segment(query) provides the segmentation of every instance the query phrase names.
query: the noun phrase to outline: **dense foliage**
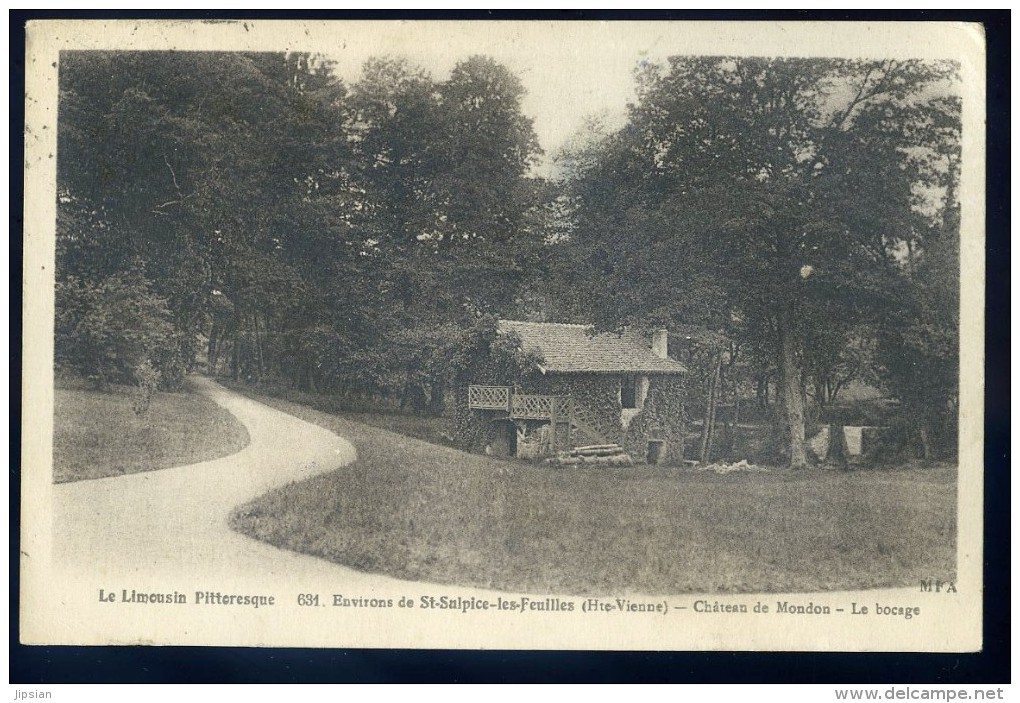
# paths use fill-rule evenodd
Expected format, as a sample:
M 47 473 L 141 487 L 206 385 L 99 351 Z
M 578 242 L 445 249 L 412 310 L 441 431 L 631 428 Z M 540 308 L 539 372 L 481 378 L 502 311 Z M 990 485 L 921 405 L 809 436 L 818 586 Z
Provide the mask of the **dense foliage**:
M 178 386 L 184 376 L 179 362 L 181 339 L 171 320 L 171 314 L 165 300 L 153 294 L 147 281 L 135 271 L 111 274 L 94 284 L 71 276 L 59 282 L 56 290 L 57 314 L 55 322 L 57 361 L 104 387 L 111 382 L 131 383 L 153 380 L 155 386 L 161 378 L 167 386 Z
M 521 105 L 524 86 L 509 70 L 487 57 L 467 57 L 442 81 L 399 58 L 372 58 L 351 85 L 342 84 L 324 57 L 295 53 L 65 52 L 60 65 L 57 255 L 57 361 L 96 379 L 176 385 L 202 355 L 212 370 L 248 380 L 280 376 L 302 389 L 378 396 L 417 412 L 441 413 L 448 390 L 491 349 L 495 318 L 592 322 L 599 330 L 664 326 L 672 330 L 672 351 L 692 370 L 684 391 L 692 419 L 721 396 L 732 406 L 721 418 L 735 426 L 744 412 L 775 421 L 791 464 L 803 465 L 805 430 L 856 381 L 880 386 L 902 405 L 903 445 L 927 456 L 952 450 L 957 368 L 960 119 L 954 66 L 935 62 L 673 57 L 665 65 L 643 64 L 626 125 L 615 131 L 592 124 L 559 156 L 559 181 L 535 176 L 540 147 Z
M 58 359 L 98 378 L 125 375 L 147 358 L 170 386 L 195 363 L 198 340 L 202 340 L 210 367 L 250 380 L 278 374 L 307 389 L 352 391 L 395 397 L 416 410 L 440 411 L 460 335 L 512 306 L 541 244 L 535 213 L 541 209 L 542 182 L 527 175 L 539 148 L 528 119 L 519 111 L 523 89 L 516 76 L 486 57 L 467 58 L 441 83 L 398 59 L 371 60 L 356 84 L 343 86 L 322 58 L 301 54 L 69 52 L 62 59 L 60 76 L 58 254 Z
M 956 323 L 953 299 L 958 283 L 957 263 L 943 260 L 956 244 L 945 240 L 959 227 L 954 218 L 960 134 L 959 99 L 953 94 L 954 66 L 935 62 L 673 57 L 666 66 L 648 65 L 639 74 L 638 97 L 622 130 L 581 140 L 564 159 L 567 189 L 576 226 L 562 246 L 573 315 L 588 317 L 605 330 L 641 323 L 699 329 L 729 342 L 710 341 L 702 375 L 711 379 L 723 353 L 723 372 L 748 362 L 760 390 L 773 376 L 781 404 L 778 419 L 786 429 L 786 458 L 794 465 L 806 464 L 805 437 L 810 392 L 816 407 L 831 403 L 850 380 L 878 381 L 879 368 L 892 394 L 914 410 L 921 436 L 955 396 Z M 732 376 L 734 403 L 740 397 L 739 374 Z

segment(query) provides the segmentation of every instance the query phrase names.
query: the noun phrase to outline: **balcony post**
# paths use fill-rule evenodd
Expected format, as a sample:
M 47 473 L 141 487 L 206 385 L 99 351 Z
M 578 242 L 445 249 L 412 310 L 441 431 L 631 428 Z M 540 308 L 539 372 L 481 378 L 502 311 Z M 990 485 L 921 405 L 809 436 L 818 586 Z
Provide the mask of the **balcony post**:
M 572 432 L 574 409 L 574 404 L 572 396 L 567 399 L 568 418 L 566 434 L 566 450 L 570 450 L 572 447 Z
M 557 405 L 554 397 L 550 396 L 549 399 L 549 410 L 553 440 L 553 451 L 556 452 L 559 444 L 558 439 L 557 412 Z

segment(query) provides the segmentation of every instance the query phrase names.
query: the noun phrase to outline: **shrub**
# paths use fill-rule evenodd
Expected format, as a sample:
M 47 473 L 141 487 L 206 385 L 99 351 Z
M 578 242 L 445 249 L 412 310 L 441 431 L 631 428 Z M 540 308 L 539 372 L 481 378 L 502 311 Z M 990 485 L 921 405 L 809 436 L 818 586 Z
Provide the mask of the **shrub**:
M 58 364 L 93 380 L 99 388 L 113 382 L 136 383 L 135 372 L 146 362 L 167 381 L 182 377 L 186 362 L 181 356 L 181 347 L 166 300 L 151 292 L 147 279 L 135 270 L 112 275 L 95 284 L 71 277 L 57 283 L 56 293 L 55 353 Z
M 132 408 L 135 414 L 140 416 L 145 414 L 149 408 L 153 397 L 160 385 L 161 374 L 147 358 L 134 369 L 134 378 L 137 390 L 132 401 Z

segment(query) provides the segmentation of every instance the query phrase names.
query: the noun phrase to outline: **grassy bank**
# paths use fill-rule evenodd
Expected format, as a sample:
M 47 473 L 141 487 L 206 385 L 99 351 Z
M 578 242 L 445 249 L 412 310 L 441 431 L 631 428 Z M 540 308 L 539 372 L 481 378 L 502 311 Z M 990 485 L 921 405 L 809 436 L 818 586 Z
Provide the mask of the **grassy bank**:
M 269 381 L 254 387 L 242 382 L 233 381 L 226 377 L 216 377 L 219 383 L 245 394 L 270 397 L 307 406 L 327 414 L 340 416 L 356 422 L 369 425 L 435 444 L 454 446 L 455 421 L 452 417 L 438 416 L 424 416 L 399 410 L 395 403 L 367 400 L 363 398 L 320 393 L 314 393 L 297 390 L 281 382 Z
M 706 472 L 648 467 L 608 470 L 558 469 L 473 455 L 427 443 L 237 386 L 239 391 L 286 412 L 339 433 L 357 445 L 359 461 L 336 472 L 284 487 L 237 509 L 233 521 L 234 529 L 277 546 L 312 554 L 362 570 L 418 580 L 533 592 L 600 593 L 629 591 L 655 593 L 805 591 L 916 585 L 921 578 L 953 576 L 955 569 L 955 467 L 843 473 L 816 471 L 718 475 Z
M 156 393 L 145 415 L 136 415 L 132 408 L 132 388 L 119 386 L 101 392 L 65 380 L 55 391 L 54 444 L 54 481 L 58 483 L 161 469 L 203 461 L 233 454 L 249 443 L 247 431 L 233 416 L 207 398 L 191 392 Z

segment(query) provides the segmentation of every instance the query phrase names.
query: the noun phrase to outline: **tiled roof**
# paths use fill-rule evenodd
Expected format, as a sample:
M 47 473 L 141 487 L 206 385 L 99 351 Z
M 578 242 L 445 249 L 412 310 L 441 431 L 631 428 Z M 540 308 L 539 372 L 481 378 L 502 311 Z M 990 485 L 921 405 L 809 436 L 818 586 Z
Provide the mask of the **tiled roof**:
M 686 372 L 685 367 L 675 360 L 660 358 L 652 352 L 650 335 L 634 333 L 590 335 L 590 327 L 583 325 L 552 323 L 540 323 L 500 320 L 497 326 L 500 332 L 514 331 L 520 338 L 526 352 L 535 352 L 541 355 L 543 361 L 540 365 L 542 372 L 577 373 L 618 373 L 677 374 Z

